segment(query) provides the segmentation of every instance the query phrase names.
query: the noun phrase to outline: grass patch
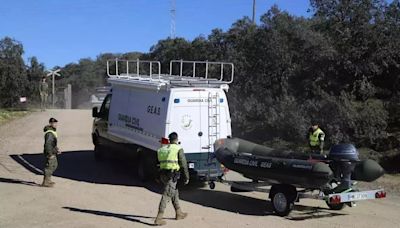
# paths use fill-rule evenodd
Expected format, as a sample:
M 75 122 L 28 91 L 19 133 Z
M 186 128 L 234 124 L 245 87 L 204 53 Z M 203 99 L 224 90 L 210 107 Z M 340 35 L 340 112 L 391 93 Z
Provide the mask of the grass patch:
M 0 125 L 2 125 L 12 120 L 20 118 L 30 113 L 32 112 L 30 111 L 25 111 L 27 110 L 22 111 L 16 110 L 0 109 Z

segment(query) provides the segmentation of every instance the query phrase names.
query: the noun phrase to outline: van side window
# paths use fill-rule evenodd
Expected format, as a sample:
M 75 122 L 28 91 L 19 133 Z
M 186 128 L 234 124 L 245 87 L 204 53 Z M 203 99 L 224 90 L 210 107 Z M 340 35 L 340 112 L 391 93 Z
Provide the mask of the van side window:
M 107 120 L 108 120 L 110 106 L 111 98 L 111 94 L 110 94 L 106 96 L 102 105 L 99 113 L 101 118 Z

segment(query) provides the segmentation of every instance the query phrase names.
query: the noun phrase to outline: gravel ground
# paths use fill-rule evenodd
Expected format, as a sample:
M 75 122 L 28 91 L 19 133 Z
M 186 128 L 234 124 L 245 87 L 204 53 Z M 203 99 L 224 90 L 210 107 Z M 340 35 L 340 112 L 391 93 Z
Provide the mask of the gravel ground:
M 158 185 L 154 183 L 141 184 L 135 177 L 134 162 L 127 159 L 113 159 L 98 163 L 94 161 L 90 135 L 92 122 L 89 110 L 49 110 L 45 112 L 37 112 L 0 126 L 0 227 L 86 227 L 144 227 L 152 224 L 155 216 L 160 198 Z M 216 189 L 210 190 L 206 186 L 192 185 L 181 190 L 181 203 L 183 210 L 189 213 L 189 217 L 181 221 L 173 221 L 174 214 L 171 204 L 166 211 L 167 227 L 319 227 L 400 227 L 400 217 L 399 176 L 387 176 L 374 183 L 361 186 L 366 187 L 374 187 L 385 186 L 389 191 L 388 198 L 358 203 L 354 208 L 346 208 L 341 211 L 329 211 L 324 202 L 313 200 L 302 200 L 288 217 L 282 218 L 273 215 L 267 195 L 262 193 L 232 193 L 226 185 L 217 182 Z M 63 153 L 59 158 L 59 168 L 55 174 L 54 180 L 57 185 L 53 188 L 44 188 L 37 186 L 42 180 L 41 170 L 43 166 L 42 148 L 43 144 L 43 127 L 51 116 L 59 119 L 59 144 Z M 236 173 L 230 172 L 226 178 L 236 180 L 242 178 Z

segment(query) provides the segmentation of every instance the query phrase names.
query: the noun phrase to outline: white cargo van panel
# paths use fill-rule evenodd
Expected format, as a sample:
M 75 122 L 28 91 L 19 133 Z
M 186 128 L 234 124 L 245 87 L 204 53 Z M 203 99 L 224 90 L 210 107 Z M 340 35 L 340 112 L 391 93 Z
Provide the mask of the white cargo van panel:
M 205 88 L 203 89 L 195 88 L 193 89 L 180 89 L 172 90 L 171 94 L 170 109 L 169 115 L 167 116 L 169 124 L 168 129 L 170 131 L 176 131 L 180 137 L 181 144 L 186 153 L 213 152 L 212 144 L 219 138 L 224 138 L 231 135 L 229 110 L 225 94 L 222 89 L 215 89 Z M 213 114 L 217 114 L 213 118 Z
M 156 151 L 160 145 L 160 138 L 165 137 L 166 125 L 166 118 L 168 109 L 169 95 L 169 91 L 159 91 L 149 90 L 119 85 L 115 85 L 113 88 L 109 120 L 109 134 L 120 137 L 128 141 L 148 148 Z

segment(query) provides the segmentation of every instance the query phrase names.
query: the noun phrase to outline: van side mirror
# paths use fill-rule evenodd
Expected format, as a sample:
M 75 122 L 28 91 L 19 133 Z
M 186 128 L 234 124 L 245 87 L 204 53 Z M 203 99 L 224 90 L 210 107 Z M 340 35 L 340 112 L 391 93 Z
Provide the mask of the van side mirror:
M 99 116 L 98 109 L 98 107 L 93 107 L 92 112 L 92 117 L 96 118 L 97 117 Z

